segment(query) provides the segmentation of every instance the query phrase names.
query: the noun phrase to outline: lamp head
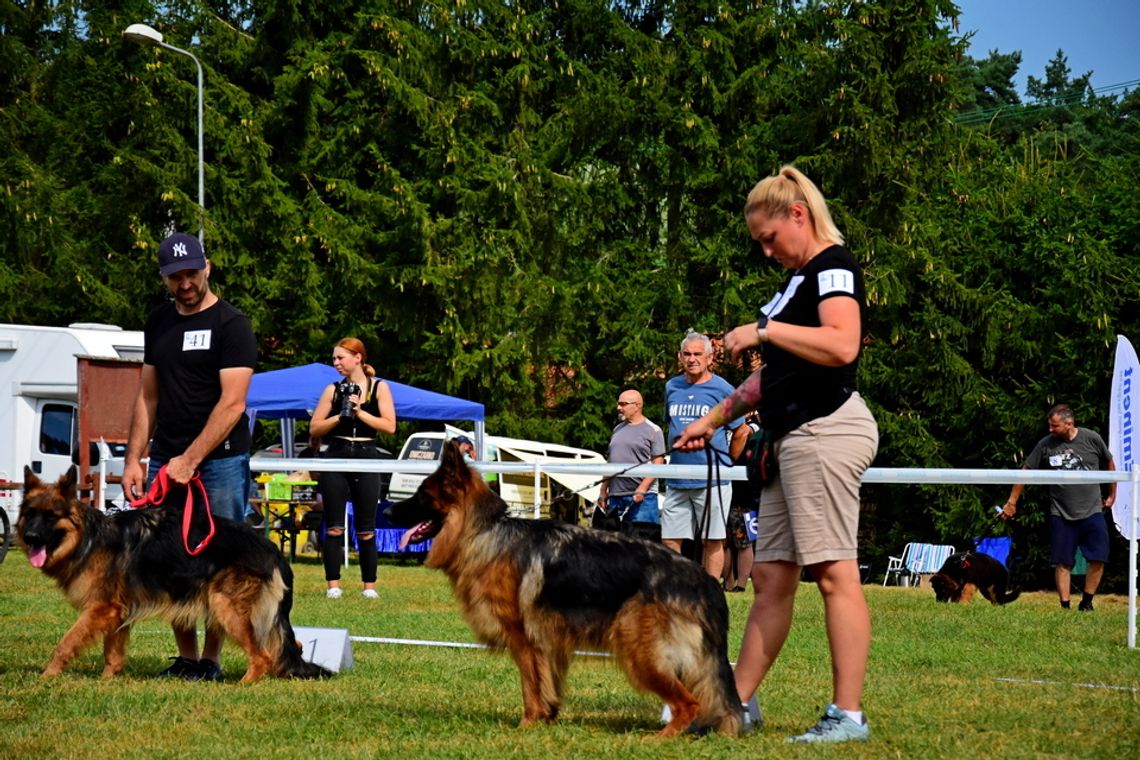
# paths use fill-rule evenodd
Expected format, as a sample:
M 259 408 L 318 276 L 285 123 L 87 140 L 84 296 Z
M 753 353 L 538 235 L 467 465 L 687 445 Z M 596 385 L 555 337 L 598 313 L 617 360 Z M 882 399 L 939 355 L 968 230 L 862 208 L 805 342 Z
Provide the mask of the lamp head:
M 123 32 L 122 36 L 127 39 L 142 45 L 159 45 L 163 43 L 163 35 L 159 32 L 146 24 L 137 23 L 129 25 Z

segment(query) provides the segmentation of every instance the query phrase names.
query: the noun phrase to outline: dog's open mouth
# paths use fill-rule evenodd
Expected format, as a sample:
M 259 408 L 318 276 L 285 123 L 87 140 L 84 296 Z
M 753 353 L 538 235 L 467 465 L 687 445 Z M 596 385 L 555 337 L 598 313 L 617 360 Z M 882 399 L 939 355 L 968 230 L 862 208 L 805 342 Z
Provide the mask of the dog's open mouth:
M 427 520 L 419 523 L 403 533 L 399 543 L 399 549 L 403 550 L 409 545 L 415 543 L 419 543 L 434 537 L 439 531 L 440 527 L 438 523 L 431 520 Z
M 46 563 L 48 556 L 46 545 L 28 545 L 27 550 L 28 559 L 31 565 L 36 568 L 42 568 Z

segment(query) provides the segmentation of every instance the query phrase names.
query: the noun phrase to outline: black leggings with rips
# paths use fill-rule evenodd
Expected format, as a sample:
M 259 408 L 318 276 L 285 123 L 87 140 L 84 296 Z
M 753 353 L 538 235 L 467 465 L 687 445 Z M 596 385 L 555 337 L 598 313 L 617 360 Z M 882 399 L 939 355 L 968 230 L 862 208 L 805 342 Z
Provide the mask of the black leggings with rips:
M 344 557 L 344 532 L 346 524 L 347 501 L 351 500 L 354 507 L 354 529 L 357 539 L 362 582 L 367 584 L 376 582 L 378 557 L 375 533 L 376 513 L 382 487 L 382 476 L 378 473 L 324 472 L 320 477 L 319 490 L 322 497 L 326 532 L 323 549 L 326 581 L 339 581 Z M 334 440 L 324 454 L 325 458 L 343 458 L 382 459 L 381 451 L 372 443 Z

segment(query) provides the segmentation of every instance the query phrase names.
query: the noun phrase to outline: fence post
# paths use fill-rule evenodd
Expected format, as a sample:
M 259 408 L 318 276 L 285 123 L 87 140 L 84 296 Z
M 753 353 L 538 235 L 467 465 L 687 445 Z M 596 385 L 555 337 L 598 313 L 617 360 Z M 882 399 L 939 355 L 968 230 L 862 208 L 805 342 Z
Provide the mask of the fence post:
M 533 500 L 534 510 L 534 518 L 539 519 L 541 515 L 541 464 L 536 461 L 533 465 L 534 475 L 534 496 Z

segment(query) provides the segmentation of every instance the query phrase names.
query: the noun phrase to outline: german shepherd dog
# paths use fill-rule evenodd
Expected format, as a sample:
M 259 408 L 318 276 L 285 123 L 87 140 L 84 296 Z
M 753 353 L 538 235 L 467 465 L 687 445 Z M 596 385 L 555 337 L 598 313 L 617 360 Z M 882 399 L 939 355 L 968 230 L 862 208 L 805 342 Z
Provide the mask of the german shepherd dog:
M 693 725 L 736 737 L 742 729 L 742 709 L 727 656 L 728 609 L 723 592 L 699 565 L 663 547 L 615 533 L 586 529 L 559 521 L 509 518 L 505 503 L 468 467 L 454 442 L 446 444 L 439 467 L 409 499 L 390 506 L 384 514 L 394 525 L 411 528 L 402 539 L 404 544 L 435 538 L 425 563 L 446 573 L 469 624 L 484 643 L 508 650 L 521 675 L 524 709 L 521 725 L 554 721 L 560 709 L 568 664 L 577 647 L 610 650 L 634 687 L 658 695 L 671 709 L 673 718 L 659 734 L 672 737 Z
M 1008 571 L 999 561 L 983 553 L 968 551 L 951 555 L 936 574 L 931 577 L 930 583 L 939 602 L 968 603 L 976 591 L 980 591 L 985 598 L 994 604 L 1006 604 L 1015 600 L 1020 594 L 1019 589 L 1007 593 Z
M 104 641 L 104 677 L 112 677 L 122 671 L 131 624 L 152 616 L 193 626 L 203 616 L 209 628 L 224 632 L 245 650 L 249 662 L 242 683 L 254 682 L 267 673 L 284 677 L 315 678 L 332 676 L 328 669 L 303 661 L 289 618 L 292 602 L 292 570 L 282 555 L 266 537 L 243 525 L 218 517 L 215 536 L 202 553 L 191 557 L 183 547 L 181 529 L 182 508 L 152 507 L 107 515 L 78 501 L 76 490 L 77 468 L 71 467 L 54 486 L 43 484 L 30 469 L 25 468 L 25 493 L 16 529 L 31 564 L 55 580 L 80 616 L 59 643 L 43 675 L 57 676 L 80 651 L 101 637 Z

